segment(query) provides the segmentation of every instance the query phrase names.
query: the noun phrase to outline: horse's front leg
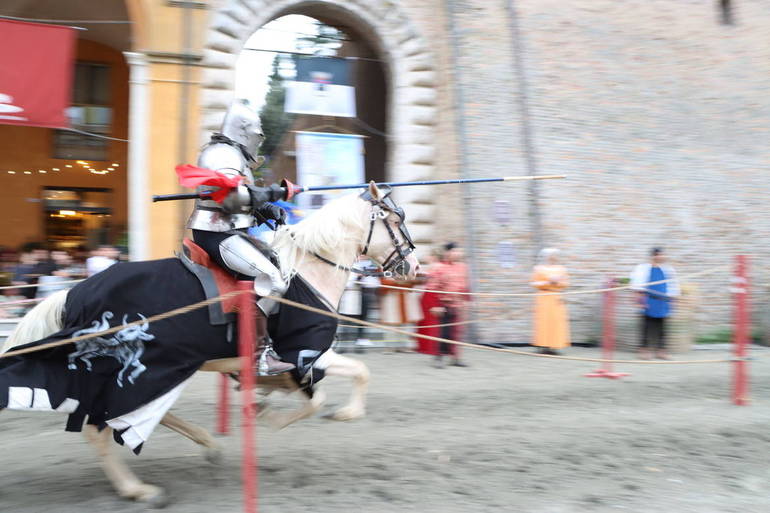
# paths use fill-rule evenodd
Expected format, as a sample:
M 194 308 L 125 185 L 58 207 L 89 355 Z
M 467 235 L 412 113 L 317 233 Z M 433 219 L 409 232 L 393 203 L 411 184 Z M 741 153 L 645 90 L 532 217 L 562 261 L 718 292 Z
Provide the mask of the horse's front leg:
M 211 463 L 220 463 L 222 458 L 222 450 L 220 445 L 216 442 L 214 438 L 206 429 L 186 421 L 170 413 L 166 413 L 160 423 L 170 429 L 188 438 L 197 444 L 205 447 L 205 458 Z
M 323 366 L 326 376 L 338 376 L 351 378 L 353 386 L 349 403 L 336 411 L 329 417 L 333 420 L 344 421 L 353 420 L 365 416 L 366 397 L 370 375 L 368 368 L 363 362 L 341 355 L 329 350 L 319 359 L 319 363 Z
M 95 426 L 87 425 L 84 429 L 84 434 L 87 440 L 95 447 L 100 458 L 102 467 L 106 475 L 120 496 L 148 503 L 156 507 L 163 507 L 167 502 L 162 488 L 144 483 L 136 477 L 119 456 L 111 451 L 113 443 L 111 428 L 105 428 L 100 432 Z

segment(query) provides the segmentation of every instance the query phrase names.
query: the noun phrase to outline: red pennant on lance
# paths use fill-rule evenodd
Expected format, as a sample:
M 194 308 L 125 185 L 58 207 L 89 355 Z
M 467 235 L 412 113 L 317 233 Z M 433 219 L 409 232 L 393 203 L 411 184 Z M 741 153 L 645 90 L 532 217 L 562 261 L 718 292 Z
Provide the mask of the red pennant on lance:
M 70 106 L 72 95 L 72 81 L 75 37 L 74 29 L 68 27 L 21 22 L 12 20 L 0 20 L 0 105 L 0 124 L 57 128 L 66 128 L 69 124 L 66 109 Z
M 231 178 L 214 170 L 202 168 L 187 164 L 176 166 L 175 170 L 178 176 L 180 184 L 184 187 L 191 188 L 195 188 L 202 185 L 215 186 L 220 188 L 212 193 L 211 198 L 220 204 L 229 193 L 231 189 L 236 187 L 241 184 L 243 178 L 239 176 Z

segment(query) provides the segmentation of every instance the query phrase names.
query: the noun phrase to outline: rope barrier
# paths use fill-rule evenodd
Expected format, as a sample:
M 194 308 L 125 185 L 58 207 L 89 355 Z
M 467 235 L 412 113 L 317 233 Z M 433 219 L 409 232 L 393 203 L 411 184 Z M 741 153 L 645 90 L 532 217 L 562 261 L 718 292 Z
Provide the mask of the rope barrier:
M 689 364 L 708 363 L 724 363 L 736 361 L 735 359 L 685 360 L 652 361 L 642 360 L 620 360 L 597 358 L 576 357 L 540 354 L 505 348 L 493 347 L 467 342 L 419 334 L 404 330 L 362 320 L 298 303 L 281 297 L 271 296 L 263 296 L 279 303 L 359 325 L 408 336 L 476 349 L 513 354 L 530 357 L 589 362 L 655 365 Z M 115 333 L 129 327 L 150 323 L 185 314 L 208 305 L 228 299 L 246 291 L 234 291 L 219 296 L 149 317 L 149 318 L 114 327 L 101 332 L 88 334 L 18 350 L 9 351 L 0 355 L 0 359 L 45 350 Z
M 56 282 L 51 283 L 20 285 L 4 286 L 0 287 L 0 290 L 14 289 L 29 288 L 35 287 L 46 286 L 70 284 L 75 284 L 84 281 L 83 279 L 79 280 L 75 280 Z
M 635 285 L 628 285 L 598 289 L 581 290 L 562 292 L 511 293 L 487 293 L 465 292 L 456 292 L 427 289 L 382 285 L 379 287 L 410 292 L 424 292 L 442 294 L 485 297 L 529 297 L 553 295 L 569 295 L 592 294 L 631 289 L 666 283 L 677 280 L 689 279 L 715 273 L 719 271 L 723 271 L 726 267 L 718 267 L 679 277 L 661 280 Z
M 23 349 L 9 351 L 0 355 L 0 359 L 31 353 L 58 347 L 78 342 L 83 340 L 100 337 L 115 333 L 129 327 L 150 323 L 185 314 L 190 312 L 207 306 L 211 304 L 223 301 L 240 294 L 245 291 L 237 290 L 206 300 L 152 316 L 146 319 L 131 322 L 127 324 L 116 326 L 100 332 L 87 334 L 71 338 L 43 344 Z
M 13 301 L 4 302 L 0 302 L 0 308 L 16 305 L 20 305 L 40 302 L 47 298 L 36 298 L 32 299 L 29 299 Z
M 473 320 L 460 321 L 456 322 L 430 325 L 414 325 L 418 328 L 433 328 L 454 326 L 472 324 L 480 322 L 493 321 L 506 321 L 520 318 L 522 314 L 518 314 L 513 314 L 510 316 L 503 319 L 501 318 L 497 318 L 497 314 L 483 317 Z M 347 328 L 358 328 L 361 326 L 342 324 L 338 324 L 338 327 Z
M 616 360 L 597 358 L 575 357 L 540 354 L 505 348 L 492 347 L 484 345 L 413 333 L 408 331 L 379 324 L 361 320 L 306 305 L 282 298 L 271 296 L 264 297 L 286 305 L 345 321 L 412 337 L 446 343 L 475 349 L 514 354 L 524 356 L 565 360 L 608 363 L 641 364 L 651 365 L 674 364 L 717 363 L 727 363 L 735 359 L 685 360 L 652 361 L 642 360 Z

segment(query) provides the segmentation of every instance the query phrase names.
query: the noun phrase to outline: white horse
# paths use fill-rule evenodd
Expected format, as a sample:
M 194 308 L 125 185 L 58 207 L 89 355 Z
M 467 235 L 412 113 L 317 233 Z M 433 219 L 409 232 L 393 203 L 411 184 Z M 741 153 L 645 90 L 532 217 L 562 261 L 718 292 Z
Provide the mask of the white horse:
M 373 182 L 368 189 L 369 200 L 354 194 L 335 199 L 297 225 L 281 227 L 276 233 L 272 246 L 279 256 L 282 271 L 288 278 L 299 275 L 308 283 L 331 305 L 338 305 L 353 265 L 362 253 L 384 266 L 395 264 L 406 277 L 413 277 L 420 266 L 411 251 L 412 247 L 404 222 L 403 213 Z M 92 426 L 85 426 L 85 436 L 97 449 L 105 473 L 120 496 L 157 505 L 165 503 L 163 489 L 144 483 L 134 475 L 118 455 L 112 452 L 112 427 L 99 431 Z M 323 369 L 326 375 L 352 378 L 353 388 L 349 402 L 330 417 L 336 420 L 350 420 L 362 417 L 365 413 L 369 370 L 362 362 L 338 354 L 330 349 L 315 361 L 314 368 Z M 40 303 L 24 317 L 3 347 L 3 351 L 49 336 L 62 328 L 67 291 L 59 291 Z M 219 455 L 219 447 L 210 433 L 167 412 L 178 394 L 171 397 L 160 423 L 205 447 L 211 459 Z M 289 413 L 267 412 L 264 416 L 273 427 L 283 427 L 320 411 L 326 395 L 318 388 L 311 399 L 303 393 L 304 403 L 298 410 Z M 240 360 L 235 357 L 207 361 L 199 370 L 217 372 L 239 372 Z M 297 389 L 288 384 L 288 374 L 277 377 L 259 378 L 264 391 L 277 388 Z M 120 418 L 130 418 L 130 414 Z

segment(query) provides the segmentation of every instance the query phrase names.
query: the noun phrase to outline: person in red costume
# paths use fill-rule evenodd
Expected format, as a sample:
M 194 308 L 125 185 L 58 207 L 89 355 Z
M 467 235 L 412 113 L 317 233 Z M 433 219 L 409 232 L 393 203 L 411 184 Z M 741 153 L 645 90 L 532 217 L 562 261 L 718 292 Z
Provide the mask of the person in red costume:
M 467 265 L 463 262 L 464 254 L 463 250 L 457 243 L 451 242 L 444 246 L 444 256 L 443 260 L 436 270 L 431 287 L 425 287 L 442 292 L 447 292 L 451 294 L 437 294 L 439 306 L 431 307 L 429 311 L 434 316 L 440 319 L 440 337 L 452 340 L 459 340 L 463 333 L 462 325 L 455 324 L 461 322 L 470 296 L 462 294 L 469 292 L 468 272 Z M 467 367 L 465 363 L 460 360 L 459 346 L 443 342 L 438 344 L 438 349 L 435 362 L 436 368 L 444 368 L 443 356 L 450 356 L 452 365 L 460 367 Z
M 435 326 L 441 322 L 438 317 L 431 313 L 432 309 L 441 306 L 438 293 L 433 292 L 424 292 L 420 298 L 420 306 L 422 311 L 423 317 L 417 324 L 417 334 L 436 337 L 440 336 L 440 328 Z M 434 290 L 438 267 L 442 264 L 441 263 L 443 256 L 443 248 L 438 248 L 428 255 L 425 263 L 421 263 L 421 284 L 417 287 L 429 290 Z M 416 348 L 418 352 L 425 354 L 434 355 L 438 355 L 438 346 L 436 341 L 420 338 L 416 338 Z

